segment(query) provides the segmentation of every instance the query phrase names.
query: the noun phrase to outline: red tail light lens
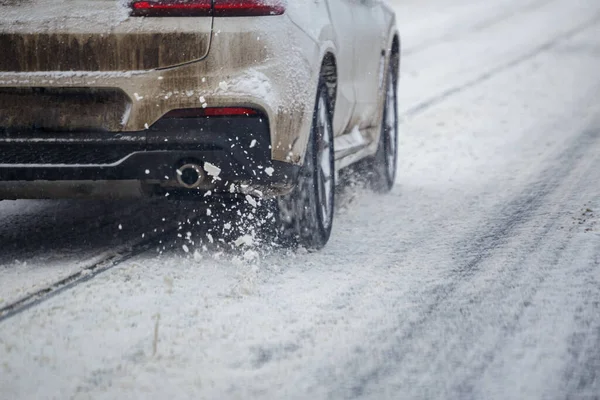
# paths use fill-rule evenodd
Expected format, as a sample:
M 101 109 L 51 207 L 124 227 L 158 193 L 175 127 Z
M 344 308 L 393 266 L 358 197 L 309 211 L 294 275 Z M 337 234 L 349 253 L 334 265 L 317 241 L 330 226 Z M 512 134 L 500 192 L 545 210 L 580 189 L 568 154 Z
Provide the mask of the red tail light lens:
M 207 117 L 230 116 L 254 116 L 259 115 L 257 111 L 251 108 L 235 107 L 230 107 L 218 108 L 199 108 L 183 109 L 173 110 L 167 113 L 163 118 L 188 118 Z
M 284 14 L 285 10 L 284 0 L 214 0 L 214 5 L 212 0 L 149 0 L 147 1 L 134 1 L 130 3 L 131 11 L 131 16 L 162 17 L 187 17 L 208 16 L 213 15 L 217 17 L 263 16 Z
M 214 0 L 214 14 L 216 17 L 220 16 L 224 17 L 239 16 L 256 16 L 281 15 L 285 12 L 285 8 L 283 0 Z
M 204 115 L 207 116 L 249 116 L 258 115 L 257 111 L 252 109 L 246 108 L 235 108 L 208 108 L 204 109 Z
M 131 3 L 131 16 L 138 16 L 157 17 L 176 16 L 194 17 L 201 16 L 210 16 L 212 13 L 212 0 L 153 0 L 151 1 L 135 1 Z

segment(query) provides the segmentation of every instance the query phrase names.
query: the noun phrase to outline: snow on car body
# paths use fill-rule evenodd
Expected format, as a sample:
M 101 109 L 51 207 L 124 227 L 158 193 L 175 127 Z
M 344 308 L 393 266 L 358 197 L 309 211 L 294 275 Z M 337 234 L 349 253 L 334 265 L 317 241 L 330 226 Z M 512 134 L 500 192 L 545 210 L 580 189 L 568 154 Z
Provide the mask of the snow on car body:
M 0 3 L 0 43 L 4 56 L 0 62 L 0 198 L 159 194 L 180 189 L 231 193 L 284 195 L 297 186 L 311 149 L 311 138 L 315 135 L 315 160 L 335 157 L 335 170 L 375 154 L 380 145 L 388 74 L 396 83 L 399 54 L 399 39 L 391 10 L 379 0 L 280 1 L 276 0 L 160 0 L 127 2 L 118 0 L 30 0 L 22 2 L 10 0 Z M 335 140 L 325 140 L 331 152 L 322 155 L 318 124 L 331 128 Z M 326 115 L 318 122 L 319 97 L 326 99 Z M 216 166 L 220 176 L 208 175 L 206 165 Z M 333 202 L 328 190 L 324 199 L 316 201 Z M 333 182 L 332 172 L 325 183 Z

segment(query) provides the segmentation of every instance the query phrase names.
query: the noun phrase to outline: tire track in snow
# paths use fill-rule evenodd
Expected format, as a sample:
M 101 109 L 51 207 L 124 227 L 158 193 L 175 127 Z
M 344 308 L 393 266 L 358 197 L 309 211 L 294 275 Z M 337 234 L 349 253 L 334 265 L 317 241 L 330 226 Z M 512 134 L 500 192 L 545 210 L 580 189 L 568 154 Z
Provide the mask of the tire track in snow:
M 197 225 L 206 218 L 202 213 L 196 210 L 207 206 L 200 203 L 194 205 L 187 210 L 185 215 L 180 215 L 158 228 L 148 228 L 145 233 L 128 239 L 126 243 L 89 259 L 81 264 L 76 270 L 49 283 L 36 290 L 8 303 L 0 308 L 0 323 L 82 283 L 86 282 L 134 257 L 152 249 L 165 245 L 166 239 L 175 235 L 181 230 L 182 226 L 191 227 Z M 183 226 L 178 220 L 188 221 Z
M 542 207 L 547 203 L 548 199 L 561 185 L 582 160 L 587 152 L 598 147 L 600 135 L 600 121 L 596 121 L 574 139 L 573 144 L 560 154 L 554 164 L 540 173 L 534 184 L 528 187 L 525 193 L 494 214 L 499 217 L 493 219 L 491 232 L 475 232 L 466 242 L 474 243 L 465 250 L 463 243 L 458 246 L 457 252 L 463 255 L 464 260 L 454 272 L 450 283 L 439 285 L 431 295 L 429 304 L 416 321 L 409 323 L 401 333 L 395 328 L 391 331 L 384 331 L 379 334 L 382 343 L 388 338 L 393 337 L 392 343 L 382 351 L 382 357 L 386 361 L 365 375 L 355 377 L 355 384 L 350 387 L 348 393 L 344 393 L 344 397 L 355 398 L 364 396 L 369 386 L 394 373 L 396 367 L 400 366 L 408 353 L 407 346 L 425 330 L 429 322 L 447 306 L 448 300 L 479 273 L 484 262 L 493 256 L 495 251 L 500 248 L 504 241 L 513 237 L 516 230 L 531 220 Z M 550 221 L 527 247 L 531 249 L 538 246 L 555 225 L 555 221 Z M 514 267 L 509 280 L 519 274 L 519 268 Z M 461 391 L 466 394 L 468 384 L 464 383 Z M 493 360 L 493 356 L 487 359 L 488 363 Z
M 600 121 L 598 121 L 574 139 L 574 143 L 564 152 L 560 154 L 554 165 L 543 171 L 535 182 L 527 187 L 526 192 L 506 205 L 503 210 L 497 213 L 500 217 L 498 223 L 482 232 L 475 233 L 458 246 L 457 252 L 469 255 L 474 254 L 473 258 L 457 270 L 461 277 L 468 277 L 482 261 L 489 257 L 490 253 L 501 246 L 506 238 L 511 236 L 516 229 L 536 216 L 536 212 L 544 205 L 550 195 L 565 181 L 577 164 L 581 163 L 584 155 L 597 144 L 600 137 Z
M 567 193 L 567 199 L 553 200 L 551 203 L 552 211 L 541 214 L 547 217 L 544 224 L 532 233 L 533 240 L 523 242 L 518 252 L 520 256 L 510 261 L 510 265 L 503 269 L 496 279 L 489 280 L 489 291 L 502 292 L 494 288 L 508 288 L 509 293 L 503 293 L 495 304 L 499 304 L 503 300 L 512 306 L 510 316 L 502 320 L 505 322 L 494 340 L 485 339 L 491 343 L 477 346 L 477 353 L 463 363 L 472 370 L 460 382 L 453 387 L 453 391 L 462 398 L 481 398 L 486 396 L 474 393 L 479 389 L 483 376 L 498 357 L 504 354 L 502 351 L 527 322 L 523 322 L 524 317 L 532 306 L 539 303 L 536 298 L 547 296 L 552 290 L 547 288 L 557 281 L 555 272 L 567 265 L 574 265 L 578 261 L 580 238 L 572 234 L 565 235 L 563 229 L 564 218 L 555 218 L 564 204 L 572 204 L 577 202 L 577 192 L 598 180 L 590 179 L 596 172 L 600 164 L 597 157 L 594 163 L 590 163 L 587 168 L 578 171 L 577 176 L 567 175 L 563 180 L 570 188 L 561 187 L 560 193 Z M 444 358 L 440 356 L 437 360 L 440 364 L 444 362 Z M 584 271 L 591 274 L 592 270 L 588 267 Z M 514 241 L 518 236 L 509 234 Z M 485 286 L 479 292 L 486 293 Z M 530 218 L 527 222 L 536 225 Z M 486 300 L 489 304 L 491 295 Z M 595 253 L 600 249 L 597 245 Z M 516 298 L 511 301 L 511 295 Z M 476 304 L 481 308 L 481 302 Z M 577 393 L 578 389 L 570 392 Z
M 458 38 L 472 34 L 481 32 L 488 28 L 492 27 L 497 24 L 507 20 L 522 13 L 535 11 L 548 4 L 548 0 L 541 0 L 527 5 L 524 7 L 514 9 L 508 12 L 500 13 L 475 25 L 468 30 L 454 33 L 446 34 L 440 37 L 426 41 L 414 47 L 406 49 L 403 53 L 403 56 L 409 56 L 418 53 L 438 44 L 447 43 Z
M 0 293 L 0 305 L 13 302 L 23 296 L 62 279 L 114 254 L 114 249 L 135 241 L 145 234 L 162 231 L 167 220 L 180 217 L 183 213 L 171 203 L 162 201 L 135 202 L 61 201 L 19 201 L 2 203 L 0 210 L 0 218 L 4 222 L 0 228 L 0 247 L 3 251 L 0 257 L 0 279 L 3 283 Z
M 600 395 L 600 278 L 597 274 L 594 278 L 587 280 L 584 287 L 586 303 L 587 308 L 592 308 L 595 312 L 585 314 L 585 310 L 581 305 L 576 311 L 575 320 L 576 328 L 570 339 L 569 354 L 571 368 L 566 369 L 564 376 L 564 386 L 567 390 L 562 395 L 566 397 L 571 393 L 578 393 L 581 398 L 597 399 Z M 594 263 L 587 268 L 600 270 L 600 246 L 595 253 Z M 588 333 L 592 331 L 592 336 Z
M 130 250 L 123 250 L 102 258 L 98 261 L 92 262 L 91 265 L 85 266 L 78 271 L 4 306 L 0 308 L 0 323 L 41 303 L 77 285 L 87 281 L 108 270 L 131 258 L 148 250 L 157 239 L 150 241 L 145 241 L 133 246 Z
M 82 265 L 78 270 L 18 299 L 0 307 L 0 323 L 67 290 L 72 288 L 79 284 L 89 281 L 98 275 L 109 270 L 130 259 L 160 244 L 162 239 L 178 230 L 179 225 L 171 225 L 169 228 L 161 230 L 161 232 L 156 234 L 149 234 L 131 241 L 108 253 L 103 254 L 92 259 Z
M 530 60 L 538 55 L 543 53 L 553 48 L 563 41 L 569 39 L 582 32 L 592 27 L 600 22 L 600 14 L 596 14 L 593 18 L 579 25 L 565 33 L 557 36 L 519 57 L 500 65 L 473 79 L 457 86 L 450 88 L 435 96 L 421 102 L 401 113 L 400 117 L 401 119 L 413 117 L 442 102 L 453 96 L 479 85 L 510 69 Z

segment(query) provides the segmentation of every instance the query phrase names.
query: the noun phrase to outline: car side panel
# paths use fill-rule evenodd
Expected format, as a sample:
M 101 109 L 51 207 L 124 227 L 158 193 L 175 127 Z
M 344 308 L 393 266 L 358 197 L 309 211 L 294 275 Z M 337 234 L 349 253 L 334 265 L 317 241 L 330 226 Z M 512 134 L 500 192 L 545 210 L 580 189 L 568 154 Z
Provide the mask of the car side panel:
M 386 44 L 387 34 L 385 23 L 384 13 L 378 2 L 374 0 L 356 0 L 357 4 L 354 11 L 355 40 L 354 44 L 355 58 L 356 106 L 354 115 L 361 129 L 370 127 L 378 109 L 378 102 L 381 91 L 381 69 L 385 62 L 382 52 Z
M 338 84 L 337 89 L 336 104 L 333 123 L 335 137 L 341 135 L 348 130 L 356 101 L 354 75 L 355 64 L 354 61 L 354 35 L 352 9 L 353 5 L 352 0 L 327 0 L 329 15 L 331 23 L 331 37 L 336 49 L 337 79 Z
M 297 24 L 303 30 L 313 39 L 320 49 L 320 55 L 316 61 L 315 68 L 320 68 L 324 55 L 329 52 L 335 56 L 337 70 L 337 85 L 336 104 L 333 123 L 334 135 L 338 136 L 346 132 L 349 128 L 355 102 L 354 77 L 354 41 L 352 9 L 355 5 L 355 0 L 300 0 L 289 3 L 289 15 Z

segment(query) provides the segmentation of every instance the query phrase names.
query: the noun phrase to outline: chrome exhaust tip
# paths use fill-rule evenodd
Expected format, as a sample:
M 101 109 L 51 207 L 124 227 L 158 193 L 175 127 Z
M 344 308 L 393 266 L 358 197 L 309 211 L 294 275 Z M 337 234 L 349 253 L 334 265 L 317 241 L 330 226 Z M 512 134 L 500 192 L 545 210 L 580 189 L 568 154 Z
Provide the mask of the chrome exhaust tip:
M 206 174 L 200 165 L 192 163 L 187 163 L 176 169 L 176 178 L 179 185 L 185 188 L 190 189 L 196 189 L 203 183 L 206 178 Z

